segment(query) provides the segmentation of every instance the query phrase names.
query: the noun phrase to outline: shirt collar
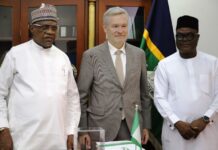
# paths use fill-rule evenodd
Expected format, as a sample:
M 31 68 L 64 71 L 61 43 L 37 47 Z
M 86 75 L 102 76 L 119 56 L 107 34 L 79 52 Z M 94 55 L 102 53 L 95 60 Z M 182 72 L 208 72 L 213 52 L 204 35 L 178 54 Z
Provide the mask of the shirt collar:
M 32 41 L 33 46 L 34 46 L 41 50 L 48 51 L 52 48 L 44 48 L 38 44 L 32 39 L 31 41 Z M 53 45 L 52 44 L 52 46 L 53 46 Z
M 110 53 L 114 55 L 117 49 L 118 48 L 114 47 L 108 40 L 108 44 Z M 121 50 L 123 54 L 126 54 L 125 47 L 125 42 L 124 45 L 118 50 Z

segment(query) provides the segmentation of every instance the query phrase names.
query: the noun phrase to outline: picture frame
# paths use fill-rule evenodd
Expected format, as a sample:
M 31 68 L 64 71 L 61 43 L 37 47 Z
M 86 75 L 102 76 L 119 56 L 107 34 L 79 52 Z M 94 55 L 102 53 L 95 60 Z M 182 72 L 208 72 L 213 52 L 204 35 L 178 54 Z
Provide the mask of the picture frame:
M 67 26 L 60 26 L 59 31 L 59 36 L 62 37 L 67 37 Z
M 76 37 L 77 35 L 76 25 L 75 27 L 74 24 L 71 28 L 72 30 L 71 34 L 72 32 L 72 37 Z
M 75 25 L 63 25 L 59 27 L 59 37 L 62 38 L 76 38 L 77 34 L 77 30 Z

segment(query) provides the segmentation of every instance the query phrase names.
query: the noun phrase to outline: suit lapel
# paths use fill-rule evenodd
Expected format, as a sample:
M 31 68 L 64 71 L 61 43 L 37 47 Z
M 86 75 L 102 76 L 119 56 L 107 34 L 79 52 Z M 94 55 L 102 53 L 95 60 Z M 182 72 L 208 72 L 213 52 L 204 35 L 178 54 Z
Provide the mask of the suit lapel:
M 116 84 L 120 86 L 121 87 L 122 87 L 120 83 L 117 75 L 116 70 L 114 66 L 113 61 L 111 57 L 111 56 L 107 42 L 105 42 L 104 45 L 103 52 L 101 56 L 105 63 L 105 64 L 110 71 L 112 78 Z
M 126 71 L 124 83 L 123 87 L 125 87 L 126 86 L 128 82 L 131 69 L 132 65 L 131 64 L 132 57 L 131 59 L 132 56 L 131 51 L 129 48 L 127 42 L 126 44 L 125 50 L 126 52 Z

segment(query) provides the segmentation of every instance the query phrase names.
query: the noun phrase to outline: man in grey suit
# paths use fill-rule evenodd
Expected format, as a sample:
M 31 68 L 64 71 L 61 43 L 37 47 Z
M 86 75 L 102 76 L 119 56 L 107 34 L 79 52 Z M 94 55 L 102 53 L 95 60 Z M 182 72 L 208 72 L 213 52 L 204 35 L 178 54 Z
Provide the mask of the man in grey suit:
M 112 7 L 105 12 L 103 20 L 103 27 L 106 34 L 107 41 L 99 45 L 84 52 L 80 69 L 80 72 L 78 80 L 78 85 L 81 102 L 81 111 L 82 111 L 80 123 L 80 127 L 102 127 L 105 131 L 105 137 L 106 141 L 121 140 L 130 140 L 131 136 L 130 132 L 135 110 L 135 105 L 139 105 L 140 120 L 140 124 L 142 131 L 142 142 L 143 144 L 147 143 L 149 136 L 148 130 L 151 126 L 150 115 L 150 111 L 151 103 L 148 97 L 145 54 L 141 49 L 127 43 L 126 42 L 128 34 L 128 13 L 123 9 L 119 7 Z M 87 145 L 89 145 L 89 137 L 85 140 L 88 141 Z

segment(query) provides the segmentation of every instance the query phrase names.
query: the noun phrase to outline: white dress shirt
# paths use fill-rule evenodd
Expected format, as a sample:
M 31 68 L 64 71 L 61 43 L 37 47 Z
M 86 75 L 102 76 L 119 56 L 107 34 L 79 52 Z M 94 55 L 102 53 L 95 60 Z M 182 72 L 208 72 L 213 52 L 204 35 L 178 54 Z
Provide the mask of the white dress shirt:
M 126 72 L 126 57 L 125 44 L 124 44 L 122 48 L 118 50 L 121 50 L 122 52 L 120 56 L 121 56 L 122 63 L 123 65 L 124 74 L 124 78 L 125 80 Z M 110 53 L 115 67 L 115 63 L 116 55 L 115 53 L 118 49 L 114 47 L 110 42 L 108 42 L 109 48 Z

